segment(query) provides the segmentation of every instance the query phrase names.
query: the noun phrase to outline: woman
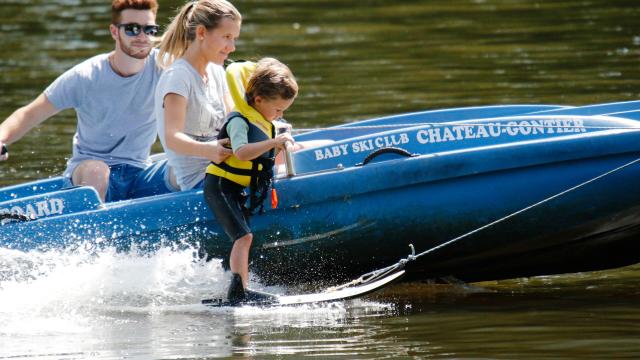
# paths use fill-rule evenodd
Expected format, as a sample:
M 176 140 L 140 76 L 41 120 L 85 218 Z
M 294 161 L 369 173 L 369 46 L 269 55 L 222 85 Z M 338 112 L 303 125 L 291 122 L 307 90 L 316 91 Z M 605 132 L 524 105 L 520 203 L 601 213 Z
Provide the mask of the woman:
M 185 4 L 173 20 L 162 39 L 157 62 L 165 69 L 158 83 L 155 94 L 155 112 L 160 140 L 166 152 L 169 164 L 174 175 L 173 187 L 186 190 L 202 186 L 206 167 L 212 161 L 219 164 L 231 154 L 230 150 L 223 147 L 225 140 L 217 141 L 216 137 L 232 105 L 222 66 L 223 62 L 235 49 L 235 41 L 239 36 L 241 25 L 241 15 L 233 5 L 225 0 L 201 0 Z

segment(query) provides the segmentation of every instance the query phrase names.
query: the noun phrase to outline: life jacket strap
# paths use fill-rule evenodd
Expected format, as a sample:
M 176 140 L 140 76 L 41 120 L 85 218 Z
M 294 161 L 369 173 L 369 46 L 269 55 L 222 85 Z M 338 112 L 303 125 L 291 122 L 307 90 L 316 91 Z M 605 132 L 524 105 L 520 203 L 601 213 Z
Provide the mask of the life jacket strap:
M 253 165 L 251 170 L 254 172 L 251 176 L 250 191 L 250 202 L 248 210 L 249 214 L 253 214 L 257 211 L 260 214 L 264 213 L 264 202 L 271 187 L 273 175 L 272 169 L 275 162 L 273 158 L 259 158 L 254 160 Z M 263 169 L 262 171 L 257 170 L 260 163 Z

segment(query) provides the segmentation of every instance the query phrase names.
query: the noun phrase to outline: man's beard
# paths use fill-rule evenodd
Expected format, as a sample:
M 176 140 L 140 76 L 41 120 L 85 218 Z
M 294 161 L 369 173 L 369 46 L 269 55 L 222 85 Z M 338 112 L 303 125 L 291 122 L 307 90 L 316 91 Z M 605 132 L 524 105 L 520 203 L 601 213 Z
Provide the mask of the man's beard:
M 144 59 L 148 56 L 151 51 L 152 48 L 149 44 L 149 46 L 146 50 L 142 51 L 140 48 L 136 48 L 128 46 L 122 40 L 118 43 L 120 43 L 120 47 L 123 52 L 127 55 L 133 58 L 140 59 Z

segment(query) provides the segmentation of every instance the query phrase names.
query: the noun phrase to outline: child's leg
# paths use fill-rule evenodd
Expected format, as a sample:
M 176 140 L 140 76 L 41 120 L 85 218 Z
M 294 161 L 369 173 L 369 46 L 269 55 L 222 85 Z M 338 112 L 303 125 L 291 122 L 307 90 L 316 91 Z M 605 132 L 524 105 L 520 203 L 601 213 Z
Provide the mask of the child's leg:
M 210 208 L 213 212 L 218 222 L 224 230 L 230 239 L 234 240 L 233 246 L 230 256 L 230 266 L 232 273 L 239 274 L 242 280 L 243 289 L 248 284 L 248 260 L 250 248 L 252 241 L 252 234 L 244 214 L 242 207 L 244 200 L 242 195 L 243 187 L 223 178 L 207 174 L 204 185 L 204 194 L 205 200 Z
M 248 270 L 249 254 L 253 236 L 252 233 L 249 233 L 236 240 L 233 245 L 230 256 L 230 268 L 232 273 L 236 273 L 240 275 L 243 283 L 243 287 L 246 288 L 248 284 Z

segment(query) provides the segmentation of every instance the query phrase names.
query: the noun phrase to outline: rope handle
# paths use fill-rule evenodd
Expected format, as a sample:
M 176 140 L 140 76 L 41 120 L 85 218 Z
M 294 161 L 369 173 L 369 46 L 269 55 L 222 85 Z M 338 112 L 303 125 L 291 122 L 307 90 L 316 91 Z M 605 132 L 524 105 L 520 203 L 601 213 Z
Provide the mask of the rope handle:
M 384 154 L 395 154 L 400 155 L 406 157 L 412 157 L 417 155 L 410 153 L 404 149 L 396 147 L 385 147 L 376 150 L 372 152 L 366 156 L 362 163 L 357 164 L 354 166 L 363 166 L 367 164 L 377 157 Z

